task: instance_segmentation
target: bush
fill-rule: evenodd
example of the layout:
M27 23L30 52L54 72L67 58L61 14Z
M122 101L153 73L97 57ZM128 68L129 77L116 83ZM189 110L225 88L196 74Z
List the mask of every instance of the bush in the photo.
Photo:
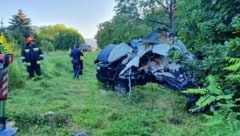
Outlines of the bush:
M45 40L44 40L40 42L40 46L43 51L45 52L54 51L54 47L53 43Z
M54 126L61 127L65 126L71 121L72 115L68 113L60 112L58 113L48 114L44 116L44 124L52 125Z
M25 86L26 82L25 83L25 78L22 77L25 77L24 72L22 72L26 70L23 70L23 67L19 67L20 64L21 66L20 62L14 62L14 63L9 65L9 88L12 89L21 88Z
M14 117L17 123L17 126L28 127L33 126L31 125L42 124L43 120L43 117L39 114L34 111L34 110L29 107L26 107L24 108L15 114L15 117Z

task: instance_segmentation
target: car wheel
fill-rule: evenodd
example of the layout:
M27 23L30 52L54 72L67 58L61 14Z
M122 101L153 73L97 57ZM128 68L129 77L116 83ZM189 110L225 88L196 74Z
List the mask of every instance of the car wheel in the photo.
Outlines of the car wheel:
M128 82L123 80L118 80L114 82L113 86L113 90L116 92L121 93L125 93L125 94L129 92L129 89Z

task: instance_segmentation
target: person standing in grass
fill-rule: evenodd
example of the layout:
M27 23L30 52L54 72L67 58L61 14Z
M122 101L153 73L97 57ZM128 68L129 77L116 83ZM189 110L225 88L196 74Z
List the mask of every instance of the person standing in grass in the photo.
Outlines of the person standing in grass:
M82 73L82 60L83 54L79 48L78 44L71 52L70 56L72 57L72 60L71 60L73 67L74 72L73 77L73 79L79 78L79 75L83 74Z
M38 77L42 76L41 75L41 69L40 64L42 64L43 60L43 54L41 49L35 45L35 40L32 36L28 36L30 37L27 37L27 44L23 47L21 52L22 60L23 64L27 67L27 72L29 73L29 77L32 79L35 79L35 72Z

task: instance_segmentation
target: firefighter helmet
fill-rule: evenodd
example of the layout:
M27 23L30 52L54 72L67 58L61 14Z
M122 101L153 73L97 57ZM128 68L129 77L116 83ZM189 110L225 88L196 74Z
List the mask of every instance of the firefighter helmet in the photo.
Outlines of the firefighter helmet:
M30 36L26 39L27 43L33 42L31 41L35 41L35 40L32 36Z

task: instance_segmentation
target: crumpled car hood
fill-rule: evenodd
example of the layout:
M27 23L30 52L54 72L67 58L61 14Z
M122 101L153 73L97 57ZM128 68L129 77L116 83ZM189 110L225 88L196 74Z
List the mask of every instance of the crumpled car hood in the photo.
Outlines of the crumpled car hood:
M141 57L145 54L150 51L156 54L162 55L163 56L167 56L168 54L168 52L171 48L172 47L168 44L158 44L148 45L142 44L137 46L137 54L133 59L129 61L125 68L121 71L120 75L126 72L126 70L127 70L133 66L138 67L139 67L139 62Z

